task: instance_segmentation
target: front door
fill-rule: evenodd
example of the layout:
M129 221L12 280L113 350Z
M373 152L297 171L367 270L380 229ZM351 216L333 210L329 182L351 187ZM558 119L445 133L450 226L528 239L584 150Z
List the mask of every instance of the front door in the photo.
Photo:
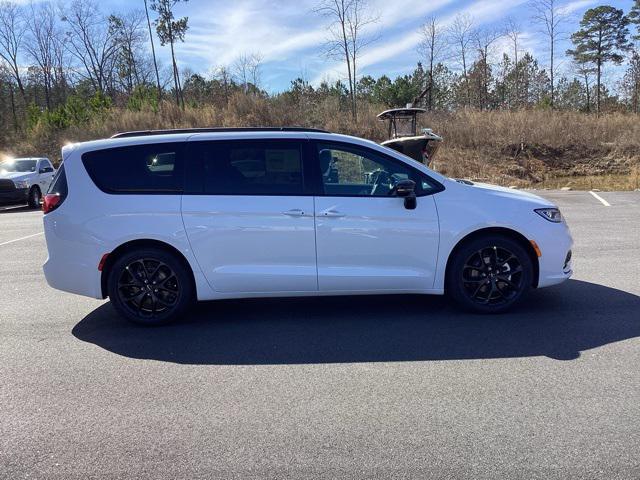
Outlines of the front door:
M205 276L215 291L226 293L241 293L314 292L318 290L316 265L313 196L306 194L303 171L303 152L306 142L295 140L244 140L240 141L194 141L189 143L187 163L187 191L182 200L182 212L186 231L194 253Z
M439 188L423 174L404 163L371 149L340 143L317 143L316 148L322 179L323 194L315 198L317 256L319 289L324 292L365 291L424 291L433 287L439 240L439 223L434 200L431 194ZM405 208L404 199L396 196L393 187L399 181L408 179L416 182L417 205L415 209Z

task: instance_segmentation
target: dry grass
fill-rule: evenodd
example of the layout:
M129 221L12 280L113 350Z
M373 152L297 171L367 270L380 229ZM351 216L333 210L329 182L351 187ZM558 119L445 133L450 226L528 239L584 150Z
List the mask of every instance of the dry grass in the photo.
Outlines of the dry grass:
M446 139L434 167L448 175L489 181L505 185L528 186L554 185L581 188L596 182L598 177L606 176L608 185L615 189L634 189L636 174L640 165L640 122L637 116L620 114L605 115L600 117L575 113L540 111L520 111L516 112L460 112L448 115L431 115L425 122ZM587 181L578 181L582 178L591 178Z
M615 189L637 188L637 179L640 168L640 119L635 115L613 114L600 116L546 111L494 111L490 112L463 111L452 113L435 113L424 116L421 123L432 128L446 139L433 167L449 176L469 178L516 186L589 188L603 182ZM58 160L61 144L107 137L118 131L187 127L232 126L277 126L294 125L323 128L331 131L355 135L381 142L385 137L385 127L374 117L384 107L362 104L357 123L346 113L341 113L336 99L328 98L321 102L292 104L286 97L266 99L238 94L231 98L229 104L223 108L210 107L188 108L184 111L169 103L163 104L159 111L132 111L113 108L102 118L61 131L50 130L39 125L29 133L13 139L10 146L0 146L0 150L19 155L47 155Z

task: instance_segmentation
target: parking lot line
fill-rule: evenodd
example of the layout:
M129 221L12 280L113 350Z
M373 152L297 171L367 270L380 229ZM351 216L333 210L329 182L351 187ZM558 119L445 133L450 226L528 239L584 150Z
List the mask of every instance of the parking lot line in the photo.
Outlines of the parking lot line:
M25 205L19 204L21 205L16 205L6 206L0 207L0 211L4 211L18 209L24 208L28 205L24 204Z
M601 202L604 206L608 207L612 206L608 202L596 193L592 191L588 192L595 198Z
M23 237L16 239L11 240L1 243L0 242L0 246L2 246L13 243L30 238L40 235L41 235L45 232L41 232L34 234Z

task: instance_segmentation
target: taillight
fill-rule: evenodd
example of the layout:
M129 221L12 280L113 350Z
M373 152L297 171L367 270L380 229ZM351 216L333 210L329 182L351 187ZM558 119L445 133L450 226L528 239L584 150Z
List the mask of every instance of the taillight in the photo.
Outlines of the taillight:
M63 163L54 177L48 191L44 196L43 203L43 212L46 214L51 212L60 206L66 198L68 194L68 189L65 170Z
M45 194L43 201L43 212L46 214L56 209L62 202L62 198L59 194L55 193L53 194Z

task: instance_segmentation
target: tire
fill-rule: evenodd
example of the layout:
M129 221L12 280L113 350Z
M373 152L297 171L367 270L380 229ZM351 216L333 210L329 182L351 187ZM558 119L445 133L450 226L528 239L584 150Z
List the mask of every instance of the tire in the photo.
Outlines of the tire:
M520 243L507 237L496 235L485 235L462 245L454 254L447 273L447 293L462 307L466 310L478 313L493 314L506 312L522 300L532 286L533 266L529 254Z
M30 208L40 208L41 197L42 197L39 187L35 186L34 185L29 192L28 197L28 203Z
M117 258L109 271L107 282L107 288L110 300L119 315L132 322L149 326L166 324L180 319L195 302L195 290L192 277L185 262L172 253L156 248L142 248L127 252Z

